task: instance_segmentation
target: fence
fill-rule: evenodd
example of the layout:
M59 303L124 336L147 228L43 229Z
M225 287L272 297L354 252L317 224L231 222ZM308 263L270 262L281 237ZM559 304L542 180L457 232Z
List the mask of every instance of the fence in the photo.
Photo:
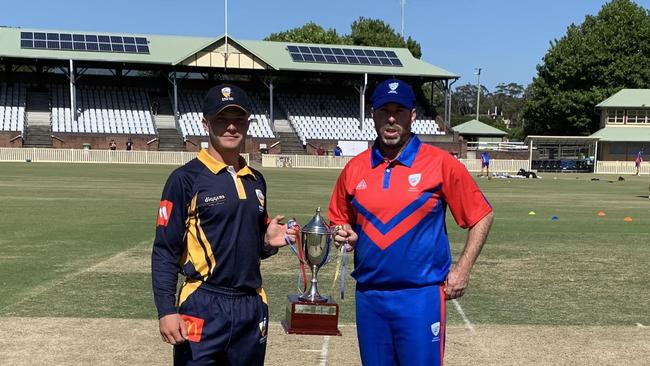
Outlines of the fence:
M107 150L58 149L42 148L0 148L0 161L13 162L23 162L27 161L36 162L54 162L77 163L109 163L132 164L158 164L181 165L196 157L196 152L141 151ZM249 154L241 154L248 161L249 161Z
M318 156L316 155L284 155L264 154L262 157L262 167L280 167L303 168L319 168L342 169L351 157ZM494 172L517 172L521 169L529 170L529 160L506 160L492 159L490 162L490 170ZM481 159L460 159L470 172L479 172L481 167Z
M196 152L190 152L142 151L62 149L38 148L0 148L0 161L11 162L54 162L77 163L109 163L132 164L158 164L181 165L196 157ZM308 155L286 155L262 154L262 167L271 167L312 168L327 169L342 169L352 157L343 157ZM636 170L632 161L597 161L596 172L600 174L635 174ZM516 172L520 169L530 170L529 160L516 160L490 159L490 172ZM459 159L470 172L479 172L481 168L481 159ZM650 164L643 162L640 169L640 174L650 174ZM250 163L249 154L243 152L243 157Z
M597 161L597 173L602 174L635 174L636 170L635 165L633 161ZM641 174L650 174L650 165L646 162L642 162L639 172Z
M280 167L303 168L314 168L337 169L342 169L352 157L321 156L315 155L288 155L262 154L262 167Z
M491 172L518 172L521 168L527 171L530 170L530 165L528 160L516 160L494 159L490 159L490 164L489 168ZM459 159L465 166L469 172L480 172L481 168L481 159Z

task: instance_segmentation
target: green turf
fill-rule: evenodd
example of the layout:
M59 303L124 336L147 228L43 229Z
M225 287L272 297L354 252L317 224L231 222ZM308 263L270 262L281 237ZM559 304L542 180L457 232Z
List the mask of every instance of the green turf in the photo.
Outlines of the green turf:
M479 184L495 208L496 218L489 240L475 268L467 295L459 302L472 323L574 325L619 325L650 324L648 274L650 259L650 201L647 197L648 177L627 177L622 183L610 176L543 174L543 180L479 180ZM0 169L0 315L155 318L147 270L126 266L114 271L94 267L125 251L141 259L135 266L146 263L153 236L159 196L166 177L174 166L1 163ZM270 213L292 216L304 223L318 206L327 207L333 183L339 172L334 170L263 169L269 188L268 199ZM272 320L283 318L286 294L296 292L297 262L287 247L278 256L270 259L263 268L265 286L269 295ZM347 276L347 299L341 302L341 322L354 322L354 281ZM462 248L465 232L455 227L450 215L448 223L454 257ZM333 263L323 269L320 292L330 294L334 267ZM452 326L463 321L450 303L448 314ZM605 218L595 215L600 210L607 212ZM624 216L631 216L635 221L623 222Z

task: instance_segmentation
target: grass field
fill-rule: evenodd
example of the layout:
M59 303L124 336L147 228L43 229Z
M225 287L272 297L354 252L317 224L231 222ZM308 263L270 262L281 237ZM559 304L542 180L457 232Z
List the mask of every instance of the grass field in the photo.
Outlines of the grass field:
M648 177L627 177L621 183L611 176L578 175L549 173L540 180L479 180L479 185L495 208L496 218L490 237L475 267L468 292L457 304L448 304L449 333L447 351L447 364L586 364L650 364L650 200L648 196ZM13 330L0 332L0 364L167 364L170 350L159 341L150 286L149 259L160 192L172 166L101 165L0 163L0 328ZM358 365L354 325L354 281L348 276L346 299L340 302L343 337L286 336L275 323L269 340L268 365L315 364ZM270 214L294 216L303 224L318 206L326 207L338 171L316 170L263 169L269 188L268 198ZM295 293L297 262L287 247L278 255L263 262L264 283L270 298L271 319L277 323L283 316L287 293ZM454 256L462 249L465 232L456 227L451 216L447 217ZM334 264L321 270L321 292L330 294ZM623 222L627 215L634 221Z

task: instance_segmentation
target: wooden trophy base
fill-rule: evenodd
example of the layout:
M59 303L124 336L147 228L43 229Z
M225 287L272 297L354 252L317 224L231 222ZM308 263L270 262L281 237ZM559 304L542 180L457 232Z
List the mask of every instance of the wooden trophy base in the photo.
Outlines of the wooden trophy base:
M339 306L336 302L329 298L326 302L311 302L300 300L298 295L288 295L289 304L287 304L285 320L282 321L285 332L291 334L314 335L327 335L342 336L338 328Z

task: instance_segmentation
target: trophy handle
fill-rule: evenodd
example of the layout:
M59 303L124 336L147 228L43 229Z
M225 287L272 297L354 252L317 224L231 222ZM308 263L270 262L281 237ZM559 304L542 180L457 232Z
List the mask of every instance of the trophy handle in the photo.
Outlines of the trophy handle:
M287 223L287 227L296 230L296 241L294 245L286 236L285 240L296 256L301 264L306 265L303 251L301 245L301 229L295 218L290 218Z
M296 242L294 245L287 236L285 239L287 243L295 254L299 261L300 265L300 269L298 281L298 289L302 296L307 289L307 277L305 268L306 264L307 266L304 252L301 241L301 227L297 222L295 218L290 218L287 223L287 227L296 230ZM300 285L302 281L302 290Z

